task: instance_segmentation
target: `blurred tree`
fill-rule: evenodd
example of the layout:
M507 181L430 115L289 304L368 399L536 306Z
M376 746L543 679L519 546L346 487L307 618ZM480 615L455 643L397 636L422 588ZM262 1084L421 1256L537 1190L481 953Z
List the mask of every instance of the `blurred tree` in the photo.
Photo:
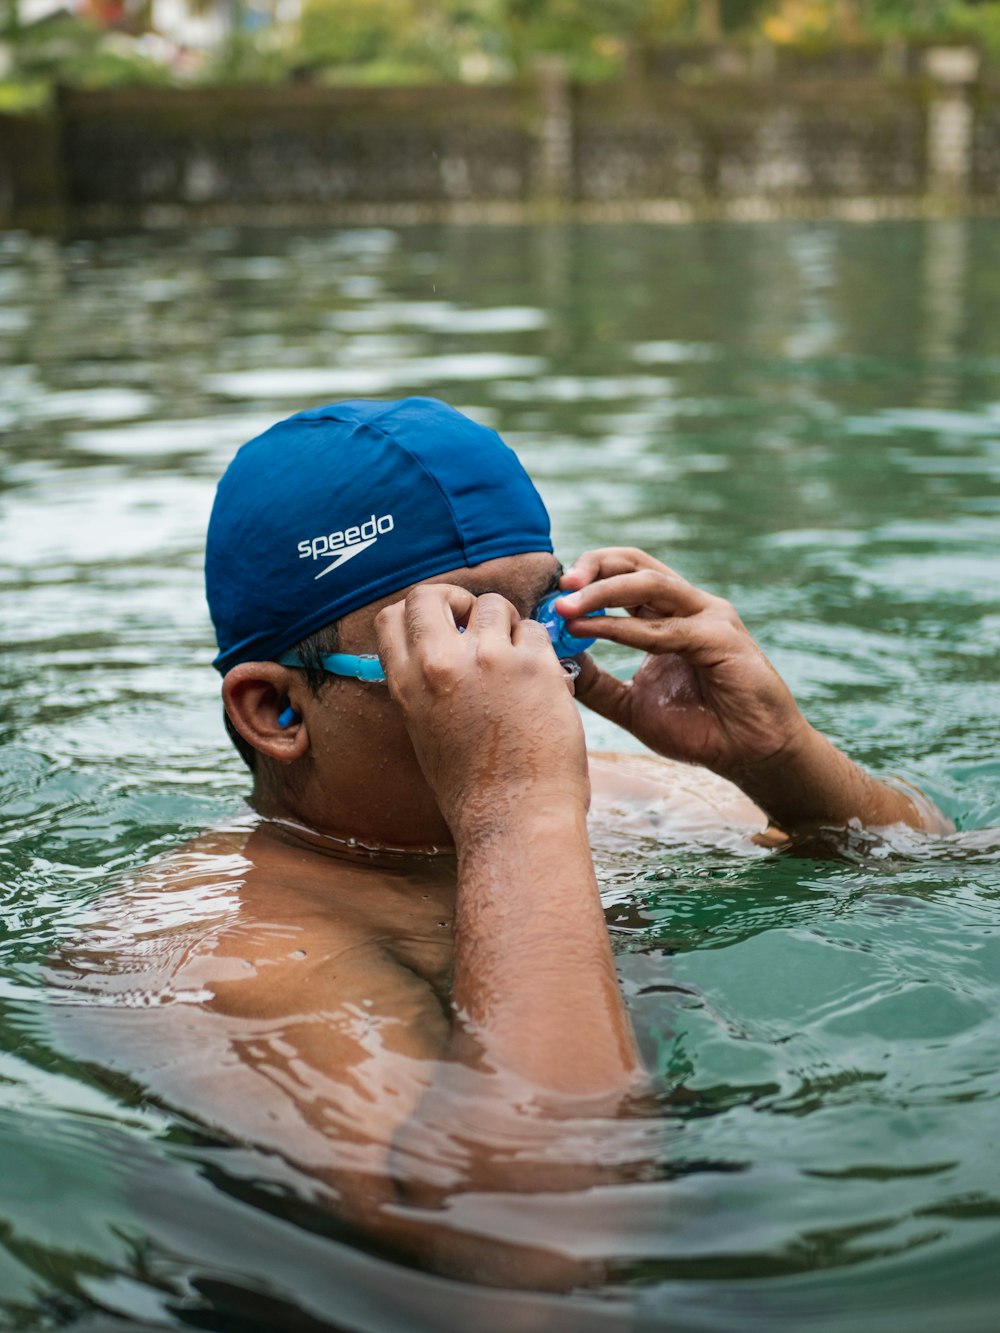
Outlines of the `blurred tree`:
M773 0L721 0L721 16L723 32L728 33L759 29L761 20L773 7Z
M862 34L862 0L836 0L834 7L833 21L834 31L840 36L848 40L857 40Z
M306 0L301 23L301 39L303 50L313 62L325 64L355 64L369 62L382 56L398 44L402 33L413 28L419 21L419 15L411 0Z
M445 0L435 5L422 4L419 0L306 0L300 23L299 62L302 67L348 70L377 69L388 79L394 72L405 77L454 77L459 73L461 52L469 47L469 30L484 34L490 32L491 7L477 0Z
M854 40L864 35L911 35L990 28L1000 10L999 0L774 0L762 23L765 32L780 41L798 40L819 35Z
M218 63L219 72L229 77L238 78L246 64L247 46L244 35L245 0L187 0L187 6L191 13L202 17L217 11L223 15L226 36Z
M980 42L996 62L1000 60L1000 4L995 0L965 0L965 2L952 5L949 9L949 16L954 29Z
M965 35L1000 55L1000 0L304 0L298 23L278 23L283 0L183 0L190 12L225 16L227 36L215 62L204 66L202 78L277 79L299 69L341 81L408 82L432 79L502 79L527 70L537 55L559 53L576 77L591 78L620 75L637 49L692 35L710 42L753 30L779 42L938 34ZM109 23L135 34L147 27L149 0L64 0L78 12L47 24L44 36L22 22L26 0L0 0L0 29L15 53L15 73L36 71L39 77L102 82L128 80L128 52L105 35ZM155 76L140 60L135 78L147 80ZM81 23L85 5L92 23Z
M640 41L651 42L667 40L685 30L691 23L692 0L648 0L636 26L636 35Z
M301 23L301 41L304 64L315 66L357 66L386 61L423 66L440 74L453 73L477 55L498 66L523 71L536 54L560 53L574 69L619 64L631 42L664 35L682 21L691 0L439 0L431 6L418 0L306 0Z
M47 17L44 22L23 23L19 34L14 77L45 90L56 83L93 88L135 84L162 84L170 82L171 74L168 67L140 52L133 37L124 32L104 28L90 18L64 12L57 12Z
M765 35L775 42L786 43L807 40L813 37L825 35L829 32L831 10L828 0L779 0L766 17L762 25Z
M720 0L696 0L697 35L705 41L714 42L720 40L723 32Z
M954 0L864 0L860 7L862 22L870 31L924 32L946 23L949 11L954 7Z
M648 6L648 0L507 0L505 18L510 37L512 59L518 68L523 68L535 51L557 52L564 55L572 62L594 49L594 43L609 40L628 41L640 26Z

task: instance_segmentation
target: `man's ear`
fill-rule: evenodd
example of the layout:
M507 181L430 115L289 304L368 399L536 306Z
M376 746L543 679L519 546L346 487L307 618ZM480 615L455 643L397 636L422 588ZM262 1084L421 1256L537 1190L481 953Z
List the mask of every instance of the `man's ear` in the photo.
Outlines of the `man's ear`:
M256 750L280 762L287 763L303 757L309 748L308 728L303 718L306 690L299 675L275 662L247 662L233 667L225 676L222 688L224 707L233 725L246 742ZM286 726L279 725L279 718L286 719ZM291 720L287 721L289 707L292 711Z

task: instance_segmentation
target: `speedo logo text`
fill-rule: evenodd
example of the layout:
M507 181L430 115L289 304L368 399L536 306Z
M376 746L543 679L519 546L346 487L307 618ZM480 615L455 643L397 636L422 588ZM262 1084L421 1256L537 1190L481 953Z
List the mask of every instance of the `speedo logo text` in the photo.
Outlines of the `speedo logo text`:
M313 561L333 557L332 562L313 576L315 580L323 577L373 545L379 537L392 531L394 527L393 515L372 516L360 525L302 540L297 543L299 559L311 558Z

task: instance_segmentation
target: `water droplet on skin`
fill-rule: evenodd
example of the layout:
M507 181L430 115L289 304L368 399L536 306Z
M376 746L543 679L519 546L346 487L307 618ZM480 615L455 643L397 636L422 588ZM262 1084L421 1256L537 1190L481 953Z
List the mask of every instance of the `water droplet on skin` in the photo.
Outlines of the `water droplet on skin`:
M306 951L299 949L292 951L290 955L292 958L301 960L307 957Z

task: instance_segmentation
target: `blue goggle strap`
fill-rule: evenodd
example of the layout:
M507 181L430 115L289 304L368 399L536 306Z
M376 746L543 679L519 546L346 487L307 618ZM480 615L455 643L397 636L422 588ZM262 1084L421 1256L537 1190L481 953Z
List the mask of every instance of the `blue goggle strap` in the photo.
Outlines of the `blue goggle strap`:
M353 678L367 682L385 682L385 675L378 657L374 655L354 655L334 652L321 658L319 664L324 671L334 675ZM290 652L284 654L277 659L279 664L291 667L303 668L307 665L299 655Z

